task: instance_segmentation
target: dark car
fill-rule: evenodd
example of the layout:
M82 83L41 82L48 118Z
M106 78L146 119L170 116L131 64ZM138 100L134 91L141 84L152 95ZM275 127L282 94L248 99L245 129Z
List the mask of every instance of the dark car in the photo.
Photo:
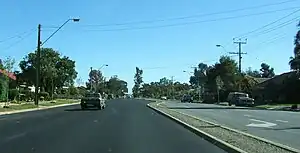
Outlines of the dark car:
M192 103L193 101L193 100L192 96L188 95L183 95L182 99L181 97L181 102L187 102Z

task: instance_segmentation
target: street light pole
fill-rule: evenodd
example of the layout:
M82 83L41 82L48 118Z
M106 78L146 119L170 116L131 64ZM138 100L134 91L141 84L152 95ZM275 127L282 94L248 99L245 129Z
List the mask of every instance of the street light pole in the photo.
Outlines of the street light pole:
M36 75L35 92L35 105L38 105L39 101L39 95L38 97L39 89L40 73L40 66L41 68L40 63L41 53L40 49L41 51L41 46L43 45L51 38L65 25L70 21L73 20L75 22L79 22L80 19L75 19L76 18L72 19L69 19L66 21L55 31L43 42L41 42L41 24L38 25L38 42L37 46L36 65L35 64L36 71Z

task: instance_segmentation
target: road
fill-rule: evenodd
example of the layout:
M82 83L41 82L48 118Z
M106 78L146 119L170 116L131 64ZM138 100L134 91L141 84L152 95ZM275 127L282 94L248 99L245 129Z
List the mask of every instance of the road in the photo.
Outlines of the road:
M249 133L253 135L265 138L269 140L290 146L297 149L300 149L300 113L298 112L277 111L263 110L255 110L243 107L232 107L209 104L183 103L173 102L166 102L165 104L169 107L181 112L201 118L209 121L229 127L235 129Z
M117 153L178 153L182 152L191 153L197 152L216 153L223 153L224 151L191 132L167 118L146 107L147 101L137 100L124 100L113 100L108 102L108 107L103 110L89 110L83 111L79 109L79 105L73 106L63 107L40 111L16 114L12 115L0 116L0 152L7 153L100 153L110 152Z

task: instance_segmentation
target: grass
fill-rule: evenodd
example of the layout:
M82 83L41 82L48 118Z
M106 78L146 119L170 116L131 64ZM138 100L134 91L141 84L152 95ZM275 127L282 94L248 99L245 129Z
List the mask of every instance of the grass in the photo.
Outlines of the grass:
M19 105L10 105L9 108L5 108L1 107L0 110L0 112L12 111L17 110L28 109L37 108L37 106L33 104L21 104Z
M28 109L37 108L37 106L32 103L24 103L22 104L17 104L9 105L9 108L6 108L0 107L0 112L4 112L18 110ZM40 101L39 106L46 107L65 104L70 104L79 102L78 100L74 101L76 100L64 99L57 99L56 102L51 103L50 101Z
M45 102L41 102L40 105L41 106L52 106L64 104L70 104L75 103L80 101L75 100L77 101L73 100L65 99L58 99L56 100L54 101L56 102L48 102L50 101Z
M262 108L274 108L284 106L289 107L295 104L271 104L269 105L259 105L255 107ZM296 104L299 105L300 105L300 104Z

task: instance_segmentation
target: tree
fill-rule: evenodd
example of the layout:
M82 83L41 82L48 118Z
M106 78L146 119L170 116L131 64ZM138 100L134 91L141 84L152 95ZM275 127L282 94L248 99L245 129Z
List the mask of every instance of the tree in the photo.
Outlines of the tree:
M261 78L262 77L259 71L257 70L252 70L252 68L250 67L246 70L245 74L256 78Z
M291 57L290 60L289 64L291 69L294 70L295 70L299 71L300 69L300 30L298 30L298 32L296 34L294 41L294 46L295 44L294 51L294 57ZM300 27L300 23L299 21L298 27Z
M133 89L132 88L133 96L136 97L140 96L140 91L141 85L143 82L142 73L143 75L143 70L137 67L136 68L136 72L134 78L134 84L135 82Z
M127 83L126 81L120 79L116 76L112 76L114 77L111 77L107 83L107 88L109 92L109 93L113 94L117 96L124 96L126 92L127 93L128 92Z
M86 84L88 90L89 88L89 90L97 92L102 93L104 92L105 84L105 79L101 71L99 70L91 70L89 74L89 78L87 83Z
M269 66L268 64L264 63L261 64L261 70L260 68L261 74L261 76L264 78L270 78L275 76L274 69Z
M57 87L57 88L62 90L63 86L68 86L72 85L77 75L77 73L75 69L75 61L72 60L65 56L60 58L60 54L58 52L51 48L41 48L41 60L40 64L41 66L40 79L40 83L41 91L45 91L49 93L52 93L52 84L54 88ZM35 84L36 75L36 71L35 67L36 63L36 52L32 52L27 55L19 64L20 67L22 71L20 75L19 73L20 80L22 80L27 83L25 84L31 85Z
M9 77L4 74L0 73L0 101L2 101L8 98L9 86L10 83L14 83L16 81L10 81ZM1 70L5 70L9 72L13 72L12 71L14 67L15 61L13 58L9 57L8 57L2 61L1 59L0 68Z
M202 63L201 63L197 65L199 66L198 67L194 69L194 75L190 77L190 81L189 81L192 85L196 86L200 85L202 86L206 83L207 79L207 74L208 66L206 64Z

